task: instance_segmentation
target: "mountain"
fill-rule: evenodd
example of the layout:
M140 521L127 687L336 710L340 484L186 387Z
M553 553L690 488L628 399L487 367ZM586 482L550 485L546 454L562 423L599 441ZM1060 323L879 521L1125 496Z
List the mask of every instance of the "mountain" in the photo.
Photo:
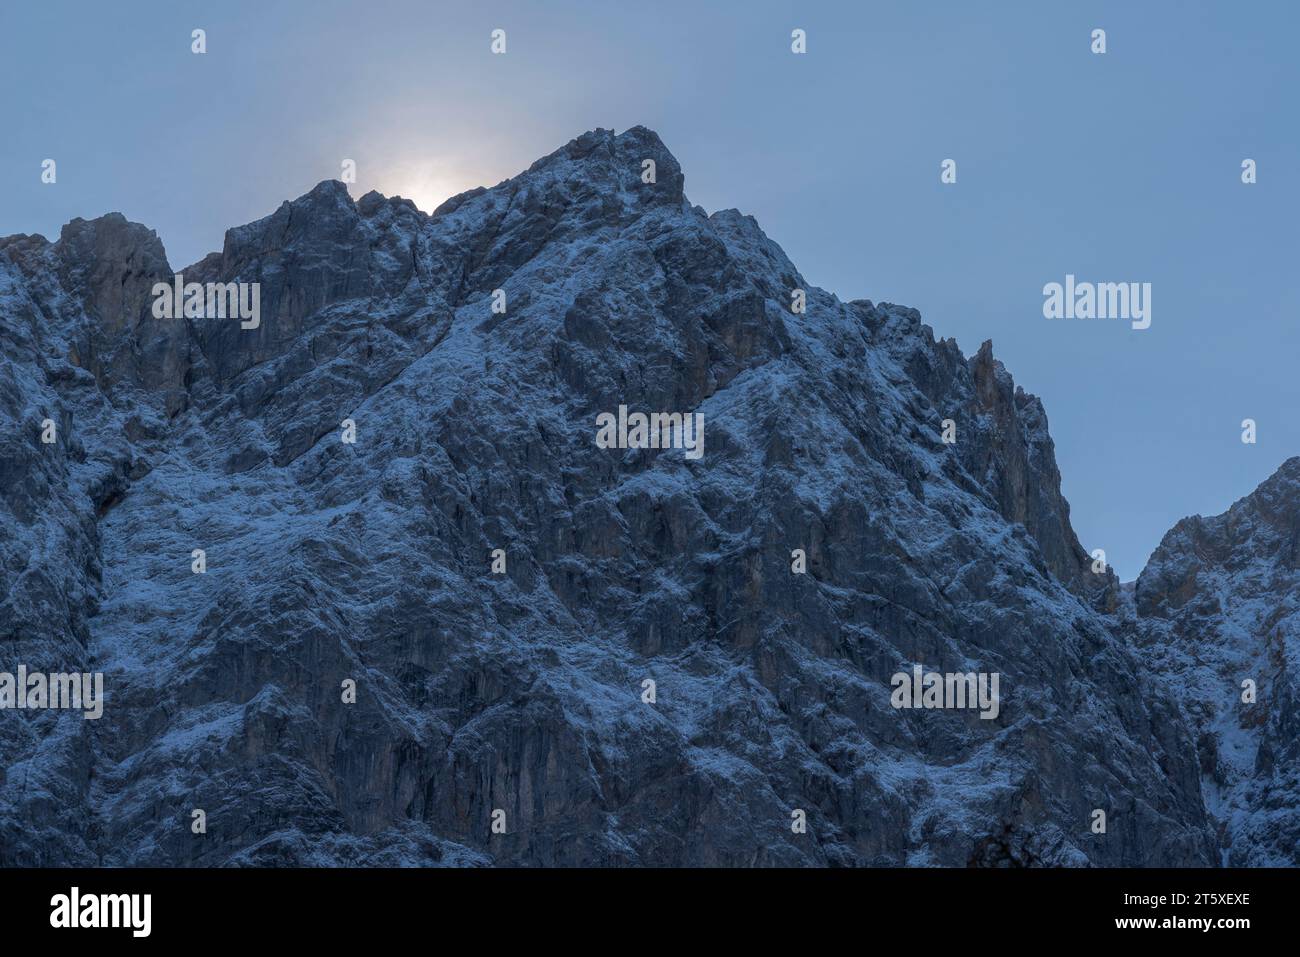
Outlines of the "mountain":
M1206 804L1215 822L1225 866L1296 866L1300 857L1300 649L1300 458L1294 456L1263 484L1220 516L1186 518L1167 533L1135 584L1128 623L1141 654L1168 683L1170 699L1176 701L1196 737Z
M1238 523L1209 524L1226 557L1185 587L1178 555L1199 538L1175 528L1129 598L1111 573L1095 574L1071 527L1044 411L984 345L969 359L904 306L840 300L811 286L750 216L691 206L679 165L651 130L588 132L501 185L456 196L427 217L409 202L326 182L262 220L228 231L223 250L181 270L186 282L258 284L260 319L155 318L153 287L174 277L157 235L117 214L67 225L56 242L20 235L0 242L0 671L103 671L104 717L52 710L0 713L0 865L1198 865L1219 863L1226 835L1268 830L1279 854L1289 831L1258 801L1298 792L1279 768L1294 751L1294 728L1275 697L1240 735L1229 711L1190 708L1178 679L1213 680L1193 652L1213 612L1178 599L1215 581L1254 596L1294 580L1294 519L1288 578L1251 572L1255 544ZM997 712L894 707L894 675L922 671L998 675ZM702 415L702 449L602 447L599 422L621 412ZM1247 734L1274 769L1250 779L1206 764ZM1254 625L1295 622L1243 610L1232 635L1248 660ZM1236 832L1221 825L1226 808L1256 808ZM1271 656L1260 686L1274 696L1281 680ZM1260 520L1253 527L1272 548L1283 529ZM1296 509L1292 485L1269 515Z

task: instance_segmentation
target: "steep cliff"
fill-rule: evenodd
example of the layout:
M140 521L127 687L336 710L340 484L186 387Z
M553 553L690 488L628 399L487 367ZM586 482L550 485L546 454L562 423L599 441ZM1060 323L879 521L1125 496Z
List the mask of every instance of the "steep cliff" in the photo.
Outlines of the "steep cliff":
M1300 862L1300 525L1300 456L1286 461L1271 478L1220 516L1186 518L1167 533L1135 584L1130 622L1140 653L1166 681L1170 698L1177 702L1196 735L1207 806L1216 823L1225 863L1232 866L1294 866Z

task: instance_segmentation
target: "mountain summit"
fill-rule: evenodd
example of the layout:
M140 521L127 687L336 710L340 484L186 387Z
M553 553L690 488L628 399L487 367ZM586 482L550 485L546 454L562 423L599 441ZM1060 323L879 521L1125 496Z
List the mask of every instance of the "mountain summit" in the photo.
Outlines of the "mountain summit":
M1296 618L1265 609L1266 596L1294 584L1296 485L1279 482L1236 518L1185 523L1169 534L1128 604L1112 572L1095 573L1070 524L1044 411L984 345L969 359L904 306L840 300L811 286L750 216L690 205L679 165L651 130L587 132L511 180L451 198L428 217L407 202L326 182L259 221L227 231L223 250L181 270L186 284L257 284L261 319L155 318L153 288L174 278L156 234L117 215L70 223L56 242L24 236L0 239L0 671L104 673L103 718L49 709L0 712L0 864L214 865L327 864L688 865L1201 865L1258 859L1235 843L1268 831L1276 861L1295 832L1293 804L1225 830L1221 815L1294 787L1295 707L1268 703L1249 760L1236 753L1237 719L1188 706L1186 695L1223 691L1206 669L1181 686L1178 656L1230 626L1233 649L1217 674L1235 688L1239 661L1257 668L1262 696L1279 688ZM898 675L998 675L997 708L896 706ZM599 417L701 417L702 456L647 441L599 446ZM1256 605L1227 622L1208 604L1227 577Z

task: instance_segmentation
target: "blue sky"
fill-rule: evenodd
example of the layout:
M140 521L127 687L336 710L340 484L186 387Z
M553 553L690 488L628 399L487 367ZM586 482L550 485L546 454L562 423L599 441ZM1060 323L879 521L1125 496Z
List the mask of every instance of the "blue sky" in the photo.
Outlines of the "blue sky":
M1164 531L1185 514L1220 512L1300 450L1299 301L1295 279L1300 157L1297 3L1089 2L557 2L68 3L0 4L0 234L37 231L53 238L66 220L117 210L158 230L177 269L220 247L225 228L258 218L338 172L343 157L359 164L354 197L371 188L410 196L426 209L459 190L499 182L588 128L645 125L657 130L685 168L688 197L709 210L734 206L754 216L812 282L841 296L910 304L969 355L988 337L1018 383L1045 401L1075 526L1086 549L1101 547L1123 579L1134 578ZM1151 282L1153 324L1044 320L1042 287L1070 273L1082 280ZM807 30L808 54L790 53L790 30ZM506 29L508 54L492 56L488 34ZM40 162L57 159L58 184L40 183ZM1258 184L1240 183L1242 159L1257 160ZM190 53L190 32L206 29L208 54ZM939 164L957 160L957 184L940 184ZM1092 29L1106 29L1107 53L1089 52ZM1258 443L1241 443L1241 421L1258 421Z

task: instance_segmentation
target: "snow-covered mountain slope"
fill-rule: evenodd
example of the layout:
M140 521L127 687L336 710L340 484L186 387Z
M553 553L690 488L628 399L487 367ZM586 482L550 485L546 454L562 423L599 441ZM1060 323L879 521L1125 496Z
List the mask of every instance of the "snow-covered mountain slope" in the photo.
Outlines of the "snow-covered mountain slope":
M1142 655L1167 680L1170 697L1177 701L1196 736L1207 806L1216 823L1225 863L1234 866L1294 866L1300 862L1300 686L1300 457L1293 457L1256 490L1219 516L1186 518L1167 533L1136 583L1134 633Z
M151 287L173 276L156 235L117 216L69 224L55 244L34 236L0 239L0 667L103 670L109 699L98 722L68 712L0 712L0 864L696 864L1191 865L1218 861L1189 721L1115 627L1119 590L1113 575L1095 575L1071 528L1041 403L1017 388L987 343L969 360L902 306L842 301L811 286L749 216L690 206L679 165L652 131L589 132L502 185L457 196L428 217L409 203L326 183L260 221L228 231L224 250L182 270L187 281L260 283L261 324L248 330L232 319L153 319ZM990 721L967 709L907 710L891 707L891 676L912 669L1000 674L1000 712ZM596 417L628 410L702 414L705 450L600 448ZM39 442L43 419L60 422L58 443ZM657 182L642 183L643 159L656 160ZM191 571L193 549L206 551L206 573ZM506 574L493 574L493 549L505 550ZM807 291L806 312L791 311L795 289Z

